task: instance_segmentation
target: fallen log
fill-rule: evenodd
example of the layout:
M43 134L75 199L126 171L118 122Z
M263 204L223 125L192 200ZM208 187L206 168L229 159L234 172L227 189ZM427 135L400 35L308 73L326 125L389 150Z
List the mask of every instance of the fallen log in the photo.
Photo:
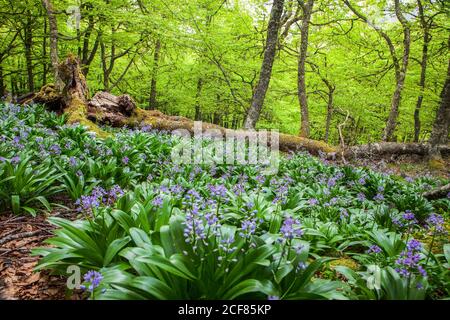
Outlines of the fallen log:
M422 195L429 200L434 200L449 197L450 193L450 184L446 184L448 185L445 185L427 192Z
M366 158L375 156L392 155L410 155L414 154L422 156L428 156L430 149L429 145L425 144L413 143L404 143L386 142L381 143L374 143L350 147L345 150L344 155L347 158ZM441 154L445 156L450 155L450 145L439 145L437 147Z
M66 60L59 65L59 73L65 85L62 92L58 92L52 84L46 85L37 93L25 97L18 102L22 104L39 103L46 105L50 110L67 113L68 117L68 123L79 123L86 126L91 131L95 132L100 138L110 136L107 132L103 131L97 124L115 127L141 127L150 125L154 129L169 131L184 129L193 135L195 122L189 118L177 116L170 116L156 110L148 110L140 109L129 95L116 96L106 92L97 92L92 99L88 99L88 88L77 57L69 55ZM297 136L280 133L278 142L280 151L288 152L307 151L314 155L324 154L329 158L341 157L346 159L367 158L389 155L418 155L426 157L430 152L429 146L425 144L410 143L375 143L342 149L338 147L331 146L322 141L318 141ZM246 135L249 131L227 129L214 124L202 122L202 130L214 129L219 131L223 135ZM434 148L444 156L450 155L450 145L441 145ZM268 144L272 144L272 135L269 131Z
M98 124L116 127L141 127L150 125L154 129L169 131L184 129L194 134L194 121L184 117L166 115L158 111L140 109L129 95L115 96L107 92L97 92L92 99L88 100L88 89L77 57L69 55L66 60L59 65L59 73L65 85L61 93L57 92L54 85L46 85L38 92L18 101L21 104L39 103L48 106L50 110L67 113L68 117L68 123L79 123L88 127L88 130L95 132L100 137L107 137L109 134L99 128ZM281 151L297 151L304 150L316 155L323 153L327 154L336 152L335 148L323 142L285 134L279 134L279 147ZM249 132L228 129L209 123L202 123L202 130L214 129L228 135L245 135ZM272 144L272 134L269 132L268 143Z

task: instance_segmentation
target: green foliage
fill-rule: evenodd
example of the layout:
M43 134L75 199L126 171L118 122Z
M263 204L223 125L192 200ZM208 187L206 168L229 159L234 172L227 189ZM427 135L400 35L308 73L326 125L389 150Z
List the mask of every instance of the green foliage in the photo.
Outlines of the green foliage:
M46 198L60 191L60 187L54 185L60 176L55 169L52 169L49 161L37 164L32 161L30 156L22 155L22 157L16 156L18 159L7 160L0 164L0 203L10 209L16 214L26 212L35 215L37 210L31 206L38 204L50 211L50 204Z
M152 80L156 91L156 105L150 106L170 114L187 116L229 127L241 127L259 77L265 35L270 7L260 0L239 1L179 0L170 2L159 0L141 0L136 3L113 1L93 0L79 5L81 15L77 31L76 17L56 14L59 33L66 36L59 38L59 56L63 57L70 53L79 53L91 93L106 89L117 94L126 92L132 95L142 107L148 107ZM395 85L393 61L388 46L372 26L357 19L344 3L316 0L309 32L308 61L306 68L306 79L312 139L324 139L329 89L325 81L335 88L333 92L334 111L331 119L330 142L339 144L338 125L343 122L348 110L350 117L342 132L347 144L378 141L386 122ZM423 111L420 115L422 130L420 140L426 139L430 131L448 63L446 55L448 33L447 10L442 1L422 2L426 20L431 24L425 89L420 89L421 61L424 31L418 15L416 1L408 0L401 3L402 12L407 17L411 32L410 62L407 71L400 109L396 137L398 141L411 141L413 137L414 120L413 116L419 95L423 95ZM35 89L52 81L48 66L50 62L48 47L49 28L42 27L47 17L39 0L26 0L11 6L8 1L3 0L1 18L5 22L1 29L5 37L0 48L0 60L7 92L17 96L30 91L27 75L31 75ZM280 49L277 53L261 119L257 126L264 128L276 128L287 133L298 134L300 119L297 93L298 49L300 45L300 31L295 23L284 23L281 30ZM362 2L350 1L375 25L390 37L399 61L403 50L401 25L394 13L393 2L371 0ZM285 1L286 22L300 18L302 13L296 1ZM72 0L51 1L57 12L64 11L75 4ZM31 38L31 45L24 42L28 37L18 36L25 29Z
M40 209L50 210L49 203L57 191L63 199L71 198L79 212L75 222L51 216L50 221L57 227L54 237L47 240L49 246L35 250L34 254L42 257L37 267L65 276L68 266L77 265L84 272L95 270L103 275L102 284L89 294L92 299L268 299L439 299L448 296L448 253L445 231L448 215L449 200L430 201L416 195L448 181L423 177L409 182L392 175L378 173L368 168L341 167L303 153L280 158L279 172L264 176L264 166L213 164L173 164L169 153L180 140L167 133L145 129L109 129L113 134L108 139L98 139L78 125L49 128L41 124L49 116L38 106L20 107L5 104L0 122L5 129L0 137L0 194L1 208L34 214ZM408 246L417 244L413 237L424 240L411 267L402 265ZM369 280L374 278L373 266L380 268L380 278L375 287ZM438 225L430 226L432 216Z

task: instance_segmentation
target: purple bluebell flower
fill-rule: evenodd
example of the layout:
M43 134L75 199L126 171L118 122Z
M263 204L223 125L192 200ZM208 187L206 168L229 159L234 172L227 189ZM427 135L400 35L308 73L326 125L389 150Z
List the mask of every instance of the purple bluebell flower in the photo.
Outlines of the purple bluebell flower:
M186 199L189 200L200 200L201 198L200 194L194 189L189 189L191 190L188 190L185 196Z
M126 156L122 158L122 163L126 165L128 165L129 161L129 158Z
M340 219L342 220L348 217L349 215L348 211L346 210L348 209L342 208L340 210Z
M61 154L61 149L59 145L55 144L51 145L53 146L50 146L49 150L52 154L59 155Z
M308 200L309 205L314 206L318 204L319 202L316 198L312 198Z
M336 178L333 177L329 179L327 183L327 186L330 188L334 187L336 184Z
M209 184L208 187L212 196L215 197L222 198L226 197L227 192L227 188L223 185L217 185L217 186Z
M358 193L357 197L358 201L363 202L366 200L366 195L365 197L364 193Z
M422 244L415 239L411 239L407 244L406 249L401 253L399 258L395 261L396 265L396 271L402 276L407 277L412 274L417 273L423 276L427 275L426 271L421 264L420 266L421 257L420 252L422 248Z
M304 233L301 227L300 221L291 217L287 217L284 221L283 224L280 229L281 237L278 241L281 242L292 240L292 239L301 237Z
M240 236L243 237L249 237L255 233L257 226L257 219L255 218L251 218L253 219L247 219L242 221L241 225L241 229Z
M107 200L106 204L109 205L111 205L115 203L119 197L123 196L124 195L124 191L122 189L119 185L114 185L109 191L107 194Z
M370 246L368 250L366 252L369 254L377 254L382 252L382 249L377 245L373 245L371 246Z
M384 201L385 199L384 195L380 193L378 193L373 199L373 200L378 201Z
M21 161L19 160L21 160L19 156L13 156L15 157L11 158L11 164L16 165Z
M152 204L155 206L161 208L163 204L163 198L161 196L157 196L153 199Z
M265 178L263 175L259 175L255 177L255 180L260 184L264 184L266 180L266 176Z
M170 191L171 193L176 194L181 194L183 191L183 187L179 185L173 185L175 186L171 186Z
M98 287L103 279L103 277L101 273L96 271L90 270L85 274L83 278L85 282L86 282L88 286L83 286L82 289L92 292Z
M75 167L77 165L77 161L75 157L70 157L69 160L69 164L73 167Z
M402 216L404 220L412 221L415 220L415 216L414 213L409 210L406 210L404 214Z
M405 181L409 183L415 182L413 181L415 180L411 177L407 176L406 178L405 176Z
M107 191L101 187L95 187L92 191L90 195L85 196L81 196L75 203L78 207L78 211L83 212L88 212L95 208L97 208L103 205L107 206L111 206L115 203L118 198L124 194L123 190L118 186L114 185L111 190Z
M427 218L426 223L426 227L430 230L431 230L436 234L442 235L446 235L448 233L446 229L445 228L445 222L444 218L440 215L433 213Z
M238 196L244 193L245 193L245 185L241 183L240 183L233 185L233 193Z
M237 247L233 245L235 241L234 235L232 235L225 238L221 239L219 246L218 244L219 249L220 249L226 253L234 253L232 252L236 251Z

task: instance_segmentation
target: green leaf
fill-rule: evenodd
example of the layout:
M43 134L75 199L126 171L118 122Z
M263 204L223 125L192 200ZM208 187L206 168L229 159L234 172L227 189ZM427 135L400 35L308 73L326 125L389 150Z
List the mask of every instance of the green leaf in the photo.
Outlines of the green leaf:
M130 236L129 238L128 236L123 238L114 240L108 247L107 251L106 251L104 259L103 266L107 266L114 259L118 252L130 242Z

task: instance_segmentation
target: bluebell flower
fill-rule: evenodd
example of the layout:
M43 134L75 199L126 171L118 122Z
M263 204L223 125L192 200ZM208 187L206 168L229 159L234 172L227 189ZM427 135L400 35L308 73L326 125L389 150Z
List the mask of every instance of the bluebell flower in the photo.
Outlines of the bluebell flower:
M362 193L358 193L357 197L358 201L363 202L367 199L366 198L364 194Z
M401 253L399 258L395 261L396 265L396 270L401 276L408 277L412 274L417 273L423 276L427 276L426 270L420 264L421 257L420 252L422 248L422 244L415 239L411 239L407 244L406 249Z
M382 252L382 249L377 245L373 245L371 246L370 246L368 250L366 252L369 254L377 254Z
M100 284L103 279L103 277L101 273L96 271L90 270L83 277L88 286L82 286L81 288L90 292L93 292Z
M11 158L11 164L16 165L21 161L19 160L21 160L19 156L13 156L15 157Z
M287 217L283 222L283 224L280 229L281 236L282 237L278 239L279 242L283 242L291 240L295 238L299 238L303 235L303 231L301 227L300 221L291 217Z
M152 204L155 206L161 208L163 204L163 198L161 196L157 196L153 199Z
M440 215L433 213L427 218L426 223L426 227L430 230L431 230L436 234L443 235L447 235L448 232L445 228L445 222L444 218Z
M373 199L373 200L378 201L384 201L385 199L384 195L380 193L378 193Z

